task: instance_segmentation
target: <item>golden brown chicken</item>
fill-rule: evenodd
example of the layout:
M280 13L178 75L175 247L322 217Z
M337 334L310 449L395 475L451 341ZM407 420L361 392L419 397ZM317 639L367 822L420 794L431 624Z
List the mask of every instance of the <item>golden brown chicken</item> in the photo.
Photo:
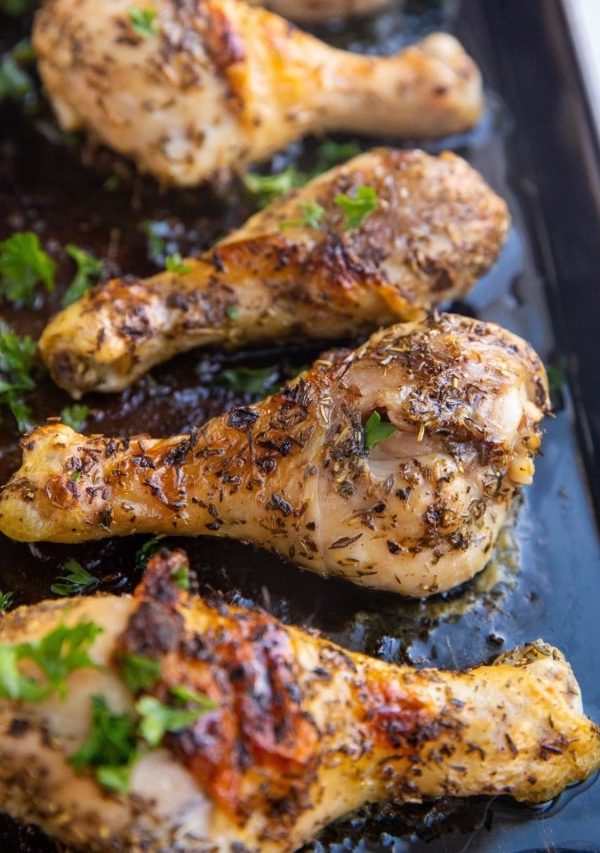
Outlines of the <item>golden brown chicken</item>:
M40 350L55 382L76 397L89 390L120 391L159 361L192 348L215 343L229 348L249 343L297 338L328 339L366 332L397 321L417 318L434 304L463 295L494 262L505 239L509 221L506 205L464 161L450 153L435 158L422 152L379 149L357 157L313 180L307 186L272 204L200 258L184 260L182 270L161 273L145 280L116 279L94 290L56 316L41 335ZM374 198L366 198L366 215L350 230L342 199L355 200L361 188L368 188Z
M484 567L514 495L533 476L533 460L540 442L538 425L548 404L544 369L534 352L518 337L494 325L454 315L443 315L377 332L359 349L322 359L278 393L253 406L237 408L184 435L164 439L86 437L61 424L49 423L22 439L23 464L0 494L0 530L16 540L73 542L136 533L230 536L257 544L317 573L339 575L356 583L422 597L460 584Z
M469 128L480 118L482 107L481 79L476 66L452 36L437 33L391 58L368 57L333 49L266 10L251 7L240 0L154 0L150 5L124 0L48 0L37 14L33 35L43 82L64 130L86 130L164 182L185 185L200 183L224 170L241 170L248 164L266 158L305 133L335 130L408 138L440 136Z
M208 603L184 593L187 567L183 553L156 555L135 597L105 596L46 602L16 610L0 621L0 808L19 820L36 823L58 840L93 853L158 853L169 849L170 853L292 853L330 821L363 804L382 800L415 801L438 797L507 794L532 804L550 799L569 784L585 779L600 766L600 730L583 715L578 684L560 652L539 641L463 673L396 666L346 651L328 641L280 623L266 613Z

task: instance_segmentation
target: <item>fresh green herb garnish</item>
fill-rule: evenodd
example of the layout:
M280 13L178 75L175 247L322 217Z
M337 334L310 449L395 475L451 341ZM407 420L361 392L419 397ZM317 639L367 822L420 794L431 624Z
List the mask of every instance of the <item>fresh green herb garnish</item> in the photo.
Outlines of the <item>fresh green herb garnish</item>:
M151 747L156 747L162 740L166 732L177 732L186 728L196 721L200 715L204 712L204 708L192 710L177 708L172 708L162 703L152 696L143 696L136 702L136 709L140 715L139 732Z
M75 403L62 409L60 413L60 417L62 422L77 432L80 432L84 426L90 412L90 407L84 404Z
M205 711L214 709L217 705L204 694L199 693L191 689L184 685L175 685L170 688L170 692L172 696L182 702L191 702L196 704Z
M90 591L99 585L99 579L90 573L76 560L71 558L62 567L66 574L59 577L55 583L51 585L51 590L55 595L64 596L68 596Z
M0 645L0 697L30 701L39 701L56 691L63 698L66 694L66 678L74 670L96 666L89 656L88 651L97 636L102 631L101 627L91 622L82 621L71 627L61 624L40 640L29 643L7 644ZM19 664L24 661L34 664L43 678L22 674Z
M92 254L81 248L73 244L67 244L66 249L67 253L75 263L77 268L74 278L62 297L61 306L64 308L81 298L87 290L89 290L102 273L103 269L102 261L98 259Z
M377 411L373 411L364 426L364 446L366 451L369 451L379 443L390 437L395 432L396 427L388 421L383 421Z
M145 571L147 567L149 559L163 547L162 539L163 541L165 535L157 535L146 542L138 549L135 555L135 569L138 571Z
M344 194L338 194L333 201L344 210L346 217L344 225L346 231L355 228L361 225L365 218L377 209L378 205L377 193L374 188L367 186L358 186L354 198Z
M4 612L10 609L12 605L13 593L9 592L4 593L0 590L0 612Z
M179 732L191 725L204 713L214 706L206 696L181 688L183 701L192 701L198 705L196 709L174 708L161 702L153 696L143 695L136 703L137 716L129 713L118 714L111 712L103 696L93 696L90 730L87 739L81 748L69 757L69 761L78 773L88 767L94 768L96 778L104 787L127 794L131 773L135 764L148 750L158 746L167 732Z
M87 767L94 767L96 778L104 787L123 793L127 792L129 781L133 765L140 756L137 744L137 722L133 715L128 713L118 714L111 712L103 696L93 696L90 727L88 736L81 748L69 757L69 762L78 773Z
M35 387L35 381L33 377L37 344L33 339L27 336L21 337L0 321L0 406L7 406L13 414L20 432L25 432L32 423L32 412L23 400L23 395Z
M340 143L330 139L325 139L319 146L317 153L317 164L313 175L322 173L339 164L345 162L361 153L361 148L357 141L351 141Z
M0 243L0 293L13 303L24 305L32 305L35 298L35 287L39 282L43 283L48 291L53 291L55 284L54 280L56 264L52 258L41 248L38 235L30 231L15 234Z
M8 15L13 17L17 17L29 12L34 5L33 0L0 0L0 10L1 10Z
M177 588L183 590L188 590L190 587L190 583L189 574L187 566L184 564L171 573L171 579Z
M256 196L260 207L265 207L275 199L292 189L304 185L309 178L308 174L301 171L294 165L290 165L284 171L270 175L264 175L250 172L245 175L244 182L247 189Z
M285 220L279 224L279 228L294 227L300 227L305 226L314 228L318 228L321 221L325 215L325 209L317 202L313 200L299 205L302 212L302 217L294 220Z
M185 274L191 272L192 266L184 263L180 252L176 251L165 259L165 266L166 270L174 273Z
M35 52L29 39L22 41L0 57L0 103L7 98L13 98L26 101L28 105L37 101L37 95L33 81L29 74L24 70L24 66L28 65L35 60Z
M157 11L150 7L141 8L133 6L128 9L128 17L133 30L141 38L146 39L151 37L156 34L157 30L155 25L156 21Z
M250 368L242 366L240 367L223 370L218 379L219 384L223 384L231 390L242 393L263 394L269 394L277 388L278 370L276 366L271 366L263 368Z
M119 657L120 671L124 682L132 693L136 693L142 690L151 688L158 680L161 674L161 666L159 661L153 659L132 654L123 653Z
M237 319L239 315L239 310L238 308L234 306L230 306L225 310L226 316L230 319Z

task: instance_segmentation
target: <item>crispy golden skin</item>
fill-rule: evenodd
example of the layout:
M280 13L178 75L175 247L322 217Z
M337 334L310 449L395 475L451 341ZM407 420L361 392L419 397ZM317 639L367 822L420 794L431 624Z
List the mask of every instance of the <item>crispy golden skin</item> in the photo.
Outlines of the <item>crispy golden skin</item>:
M326 356L276 394L255 405L234 409L185 435L158 439L143 436L130 439L79 435L60 423L44 425L22 440L23 464L0 494L0 531L16 539L72 542L138 533L232 536L271 549L288 560L325 575L336 574L360 584L418 597L448 589L469 579L484 566L513 497L533 476L533 461L540 442L539 423L548 405L544 368L527 343L495 325L455 315L442 315L380 331L355 351ZM393 434L370 448L367 424L374 412L394 426Z
M191 185L266 158L303 134L337 129L402 139L441 136L472 127L482 114L482 92L479 70L453 37L438 33L390 58L369 57L336 50L303 33L278 16L237 0L155 0L151 8L157 13L147 37L138 34L131 22L131 0L48 0L37 14L33 35L42 80L64 130L84 129L166 183Z
M58 840L93 853L121 850L131 853L225 853L242 848L249 853L291 853L332 820L365 803L383 800L416 801L437 797L508 794L532 804L550 799L569 784L586 778L600 766L600 730L582 714L580 691L569 666L558 651L540 641L500 657L495 663L459 673L397 666L347 651L315 635L279 623L269 615L190 598L174 586L186 556L178 553L156 555L135 598L107 596L48 602L20 608L0 621L0 645L38 640L60 624L71 626L90 619L103 629L90 652L99 669L79 669L68 677L66 698L49 697L40 702L0 699L0 808L18 819L36 823ZM168 734L135 764L128 793L116 794L102 788L88 768L76 774L66 758L82 745L90 726L90 697L101 696L115 713L133 712L135 697L122 679L122 654L149 658L159 665L159 678L145 691L164 703L175 687L209 696L215 706L180 732Z
M185 272L165 272L144 280L116 279L92 291L52 319L40 339L40 351L55 382L77 398L88 390L115 391L123 389L158 362L195 347L217 344L230 348L256 342L314 338L329 339L368 332L380 326L420 316L434 304L464 295L494 263L504 242L509 223L506 205L463 160L450 153L435 158L422 152L380 149L358 156L270 206L201 257L184 261ZM361 185L375 189L379 206L357 227L346 231L344 210L334 201L341 193L352 197ZM324 214L317 227L288 224L301 221L307 205L317 202Z

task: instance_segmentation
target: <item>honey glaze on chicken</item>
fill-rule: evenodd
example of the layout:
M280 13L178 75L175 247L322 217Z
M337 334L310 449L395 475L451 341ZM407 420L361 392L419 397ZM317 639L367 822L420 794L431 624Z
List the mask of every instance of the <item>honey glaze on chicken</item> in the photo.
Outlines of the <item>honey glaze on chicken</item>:
M0 682L0 803L11 816L40 825L50 835L70 845L97 853L108 851L196 853L291 853L333 819L365 803L387 800L414 802L436 797L507 794L529 803L542 802L593 773L600 764L600 730L583 715L578 684L561 653L540 641L502 656L492 665L456 672L396 666L345 650L313 634L280 623L267 614L194 598L181 589L187 566L183 553L156 554L135 596L97 596L21 607L0 622L0 646L4 659L17 656L15 680ZM46 683L42 673L18 655L23 643L37 645L55 631L94 631L93 643L70 666L70 672L39 699L24 696L32 681L43 693ZM109 757L85 749L95 724L91 709L100 705L131 725L132 737L124 785L107 776ZM141 722L149 707L189 714L184 724L169 722L156 737ZM200 700L205 702L201 713L191 710Z
M86 437L57 422L42 426L22 440L23 464L0 493L0 530L20 541L76 542L138 533L229 536L269 548L291 562L325 575L338 575L359 584L419 597L452 588L470 578L485 565L514 495L533 478L533 459L540 443L539 423L548 406L546 377L538 357L523 340L495 325L455 315L440 315L379 331L355 351L332 353L274 395L255 405L235 408L184 435L165 439ZM373 425L384 420L385 437Z

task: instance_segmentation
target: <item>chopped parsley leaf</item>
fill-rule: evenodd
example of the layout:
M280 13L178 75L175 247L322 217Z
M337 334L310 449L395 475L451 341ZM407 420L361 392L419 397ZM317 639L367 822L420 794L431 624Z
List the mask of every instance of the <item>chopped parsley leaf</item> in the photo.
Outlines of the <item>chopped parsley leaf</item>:
M63 698L66 694L66 678L74 670L96 666L89 656L89 649L102 628L93 622L81 621L71 627L61 624L41 639L29 643L7 644L0 645L0 697L30 701L39 701L56 691ZM35 665L43 678L23 674L19 666L21 661L27 661Z
M68 596L90 591L99 585L99 579L90 573L75 559L69 559L63 566L63 570L66 574L58 577L57 582L51 585L51 590L55 595L64 596Z
M4 100L10 98L18 99L25 102L27 106L34 106L37 102L37 92L31 77L23 68L33 62L35 58L35 52L29 39L25 39L17 44L9 51L0 56L0 103Z
M133 714L128 713L118 714L111 712L104 697L100 696L92 696L92 705L90 727L87 738L81 748L71 755L68 760L72 767L79 773L88 766L94 768L96 777L104 787L123 793L127 792L131 773L134 763L140 756L137 744L137 722Z
M293 227L300 227L305 226L313 228L318 228L321 221L325 215L325 210L315 199L308 202L299 204L302 212L302 217L298 219L282 221L279 225L280 228Z
M154 697L146 695L140 698L136 704L136 709L140 715L139 732L151 748L159 745L166 732L178 732L188 727L198 719L205 711L204 707L193 710L178 708L172 708L162 703Z
M142 690L147 689L152 687L160 677L161 673L161 665L159 661L149 658L133 654L124 653L119 655L119 663L121 676L126 685L132 693L137 693Z
M49 292L53 290L55 285L54 279L56 267L55 261L41 248L38 235L30 231L15 234L0 243L0 294L4 295L10 302L19 305L33 305L35 298L35 288L39 282L43 283Z
M4 593L0 590L0 612L4 612L10 609L12 605L13 593L9 592Z
M191 702L196 704L205 711L214 709L217 705L211 699L204 694L202 694L190 689L184 685L176 685L169 688L172 696L182 702Z
M343 209L346 217L344 225L345 229L348 230L359 227L367 216L376 210L378 206L377 194L374 188L367 186L359 186L353 198L341 193L334 198L335 203Z
M189 273L192 269L192 265L183 263L181 252L177 251L165 259L165 267L167 271L181 274L183 275Z
M219 384L222 384L234 391L265 395L274 391L277 387L278 370L276 366L270 366L263 368L250 368L242 366L240 367L223 370L218 379Z
M60 416L62 422L77 432L81 431L85 424L91 408L85 404L76 403L61 409Z
M244 176L244 184L251 193L257 196L257 200L260 207L265 207L278 197L292 189L304 185L309 178L308 174L301 171L294 165L290 165L284 171L274 174L266 175L250 172Z
M73 244L67 244L66 250L71 259L75 262L77 269L74 277L71 283L63 295L61 302L62 309L80 299L92 286L102 273L103 269L103 263L89 252Z
M27 13L30 12L34 4L32 0L0 0L0 10L10 16L14 17L18 17Z
M188 590L190 587L190 583L189 574L187 566L184 563L171 574L171 579L177 588L183 590Z
M131 26L133 30L140 38L145 39L149 38L156 34L157 30L155 25L156 21L157 11L150 7L141 8L133 6L128 9L128 15Z
M390 437L395 432L396 427L388 421L383 421L377 411L373 411L364 426L364 447L366 451L369 451L379 443Z
M317 153L317 164L315 170L315 174L319 174L324 172L339 164L347 161L361 153L361 148L358 142L354 141L342 142L337 142L331 139L325 139L319 146Z
M147 567L149 559L163 547L162 539L163 541L165 535L157 535L146 542L138 549L135 555L135 569L138 571L145 571Z

